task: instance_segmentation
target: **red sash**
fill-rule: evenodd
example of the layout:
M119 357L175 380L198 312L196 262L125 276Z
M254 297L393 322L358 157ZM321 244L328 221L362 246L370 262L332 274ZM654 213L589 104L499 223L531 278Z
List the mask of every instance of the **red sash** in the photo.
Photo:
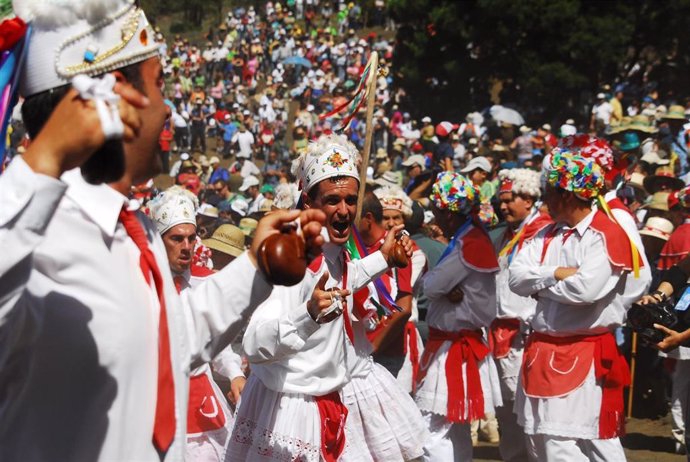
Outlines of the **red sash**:
M493 354L494 358L500 359L508 356L513 341L520 331L520 320L513 318L495 318L491 325L489 332L489 346Z
M335 391L325 395L314 397L319 410L321 426L321 452L323 459L327 462L336 462L340 456L345 446L345 424L348 413L346 406L341 401L338 392ZM299 425L299 422L294 423Z
M630 377L627 362L618 350L614 336L610 333L588 336L584 335L563 337L556 337L536 332L529 337L525 350L521 375L524 390L527 396L546 398L564 396L580 387L584 383L593 362L596 379L601 381L602 395L599 423L599 438L604 439L617 437L624 434L624 413L623 388L630 384Z
M424 379L430 361L445 341L452 341L447 357L445 367L448 393L447 420L451 422L467 423L484 417L484 402L478 364L482 360L489 354L489 348L484 342L480 331L464 330L457 332L445 332L429 327L429 338L422 359L423 368L419 371L419 383ZM462 370L462 363L466 363L467 391L467 408L465 408L465 389Z
M403 332L404 338L403 344L404 350L403 354L407 356L408 350L410 355L410 360L412 367L412 392L413 394L416 390L417 379L419 374L419 353L417 337L417 330L416 325L413 321L408 321L405 326L404 333Z
M190 377L188 413L187 420L187 430L189 434L196 434L215 430L224 427L226 419L222 408L206 374L204 373Z

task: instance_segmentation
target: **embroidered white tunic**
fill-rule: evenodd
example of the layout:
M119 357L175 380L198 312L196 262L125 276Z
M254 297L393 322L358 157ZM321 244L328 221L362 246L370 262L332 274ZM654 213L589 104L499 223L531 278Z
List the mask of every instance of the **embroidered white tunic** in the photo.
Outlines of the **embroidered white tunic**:
M0 265L0 378L0 458L4 460L46 461L63 460L120 460L159 461L159 457L152 443L157 381L159 303L154 289L147 285L139 265L140 252L117 219L126 198L109 187L88 185L77 171L65 173L61 181L36 174L18 157L0 178L0 248L4 249ZM165 460L182 460L184 455L189 369L207 362L239 332L255 306L270 293L271 286L259 275L245 253L193 292L179 297L174 286L162 240L147 217L138 214L163 277L171 343L177 425L174 442ZM225 341L211 342L222 335Z

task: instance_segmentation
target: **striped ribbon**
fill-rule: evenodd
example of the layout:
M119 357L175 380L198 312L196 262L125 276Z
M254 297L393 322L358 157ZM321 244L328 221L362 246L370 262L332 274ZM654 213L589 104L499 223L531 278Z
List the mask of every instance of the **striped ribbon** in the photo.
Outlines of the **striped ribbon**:
M338 127L334 130L343 130L348 129L353 118L366 101L369 87L370 79L374 74L371 69L372 65L372 59L370 58L363 71L360 79L353 96L350 100L344 103L325 114L320 116L320 119L328 118L343 111L347 108L347 111Z

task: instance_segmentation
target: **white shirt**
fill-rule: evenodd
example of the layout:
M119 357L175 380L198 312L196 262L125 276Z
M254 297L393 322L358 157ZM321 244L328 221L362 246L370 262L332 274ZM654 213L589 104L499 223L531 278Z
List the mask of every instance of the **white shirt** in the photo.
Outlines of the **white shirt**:
M243 164L240 170L240 175L245 178L251 175L257 176L261 174L260 170L250 159L246 159Z
M595 105L592 109L592 114L596 117L594 118L601 121L605 124L608 125L610 121L611 115L613 112L613 108L608 101L605 101L600 104Z
M426 319L429 326L443 331L454 332L464 329L475 329L488 326L496 316L496 286L494 272L481 272L470 268L461 257L463 244L459 242L449 254L423 277L424 293L429 300L428 311ZM455 303L448 300L447 294L458 285L465 295L460 303Z
M264 194L259 193L256 198L250 201L247 213L247 215L251 215L253 213L259 212L260 209L266 199L263 195Z
M250 158L253 152L252 147L254 143L254 137L252 133L248 131L234 133L232 141L233 143L237 142L239 146L239 151L237 155L240 157Z
M0 356L0 452L3 460L49 461L62 460L114 460L159 461L152 439L157 390L159 302L154 289L146 283L139 265L140 252L117 219L126 198L105 185L93 186L86 183L78 171L66 172L61 181L36 174L18 157L0 178L3 203L0 209L0 246L4 254L0 262ZM183 460L187 413L188 376L190 369L208 361L237 335L253 309L271 289L244 254L193 291L178 297L169 271L162 271L171 345L177 426L174 440L165 460ZM169 268L163 243L150 220L138 214L159 268ZM223 333L226 343L210 341Z
M324 271L330 272L325 288L342 287L343 247L327 244L323 246L325 263L315 274L309 271L302 282L292 287L275 287L269 299L256 310L246 330L243 341L244 350L251 364L252 373L259 377L264 385L273 391L314 395L323 395L339 389L348 381L353 372L361 372L354 367L360 362L355 356L345 333L342 315L329 323L317 324L309 315L306 305L317 283ZM363 259L347 262L347 288L353 292L367 284L370 280L381 275L388 268L385 260L380 252L376 252ZM347 299L347 307L350 318L354 320L352 312L353 301L351 294ZM356 332L362 329L352 328ZM357 341L363 340L357 335Z
M610 264L602 235L591 229L590 225L596 211L592 211L574 227L572 232L564 243L564 234L571 229L561 224L551 240L541 264L541 256L547 230L543 230L518 253L510 267L509 283L512 290L522 296L538 295L536 311L531 323L534 330L554 335L598 334L613 330L624 322L627 307L645 293L650 281L646 273L641 272L637 282L628 284L627 280L633 276L614 267ZM578 267L577 273L561 281L556 281L554 273L557 267Z

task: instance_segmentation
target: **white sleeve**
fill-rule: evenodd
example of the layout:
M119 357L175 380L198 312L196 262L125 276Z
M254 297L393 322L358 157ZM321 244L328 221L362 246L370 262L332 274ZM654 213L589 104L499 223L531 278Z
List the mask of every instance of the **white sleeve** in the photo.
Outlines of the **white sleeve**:
M509 286L512 291L520 296L527 297L532 295L547 287L552 286L557 283L554 274L557 266L548 266L542 265L540 256L544 245L543 231L538 236L528 242L517 254L510 265L509 270Z
M220 375L225 377L232 381L234 379L238 377L245 377L241 367L242 363L242 359L241 356L234 352L230 346L228 346L217 356L216 356L212 362L212 366L215 372L216 372Z
M247 327L243 340L243 349L250 363L266 363L288 357L300 351L309 337L319 329L320 325L313 320L307 311L306 302L299 303L299 285L294 287L276 287L270 297L255 312Z
M370 282L380 276L388 270L388 264L380 251L376 251L364 258L348 262L348 286L352 292L359 290Z
M459 254L460 249L456 246L454 250L441 261L431 270L424 275L423 280L424 293L427 298L432 300L444 297L468 276L470 270L461 260Z
M219 272L207 278L195 288L184 291L180 295L187 315L192 356L199 359L191 367L197 367L203 363L207 363L228 345L240 332L256 307L260 305L271 293L272 287L266 280L261 272L257 271L245 252Z
M610 264L607 252L603 238L597 234L593 240L585 258L575 274L539 291L539 295L563 304L576 305L589 305L603 298L615 289L623 273Z
M3 253L0 261L0 370L15 348L20 348L34 340L42 317L27 301L26 287L33 270L33 253L43 241L46 231L67 188L66 184L56 179L36 173L18 156L0 177L0 194L2 198L2 205L0 209L0 247Z

